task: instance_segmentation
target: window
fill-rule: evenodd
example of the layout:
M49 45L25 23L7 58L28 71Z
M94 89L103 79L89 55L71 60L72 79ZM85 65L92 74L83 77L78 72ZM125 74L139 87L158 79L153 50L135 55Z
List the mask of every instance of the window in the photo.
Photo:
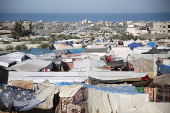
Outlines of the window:
M162 32L165 33L165 31Z
M166 28L164 25L163 28Z
M170 25L168 25L168 28L170 28Z
M161 27L161 26L160 25L160 27Z
M168 30L168 33L170 33L170 30Z

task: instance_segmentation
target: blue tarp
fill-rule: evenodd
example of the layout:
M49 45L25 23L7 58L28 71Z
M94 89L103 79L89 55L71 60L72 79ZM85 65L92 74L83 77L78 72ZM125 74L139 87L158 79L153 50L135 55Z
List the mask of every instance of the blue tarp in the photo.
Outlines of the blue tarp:
M82 49L66 49L64 50L68 50L71 54L82 53L84 49L85 48L80 48Z
M157 44L154 44L156 43L150 42L146 44L149 45L147 46L153 47Z
M100 42L100 40L98 39L94 42Z
M160 73L163 74L170 73L170 66L165 65L161 64L160 65Z
M49 50L48 46L47 48L41 49L33 48L29 50L24 50L26 49L21 48L21 52L30 54L34 55L38 55L50 53L54 53L53 52L52 50Z
M54 42L54 44L62 44L62 42Z
M127 46L133 48L137 47L141 47L141 45L137 43L134 42L130 44Z
M143 93L139 93L136 89L135 86L118 86L114 87L100 86L87 84L78 82L74 82L70 84L75 85L82 85L82 87L92 88L98 90L106 92L118 93L127 94L141 94ZM68 84L64 84L62 85L66 85ZM69 83L68 85L70 85Z

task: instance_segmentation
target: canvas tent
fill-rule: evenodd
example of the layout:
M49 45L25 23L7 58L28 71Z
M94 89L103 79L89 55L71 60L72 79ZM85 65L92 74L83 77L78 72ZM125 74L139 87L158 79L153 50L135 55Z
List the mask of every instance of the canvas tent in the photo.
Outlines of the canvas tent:
M0 66L4 67L8 67L16 63L16 61L12 60L4 59L0 59Z
M83 48L79 49L65 49L68 50L70 54L83 53L81 52L85 49Z

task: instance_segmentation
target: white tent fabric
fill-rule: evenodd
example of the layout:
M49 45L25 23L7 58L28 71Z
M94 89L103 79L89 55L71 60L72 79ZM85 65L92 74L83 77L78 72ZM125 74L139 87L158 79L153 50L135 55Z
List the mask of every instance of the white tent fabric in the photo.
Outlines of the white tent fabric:
M21 62L15 65L8 68L8 70L24 71L31 71L31 72L35 71L39 71L44 68L48 67L52 62L53 61L47 61L36 59L32 60L28 60L24 62Z
M26 60L26 58L25 53L18 52L14 52L14 53L7 54L2 56L0 56L0 58L4 58L5 59L17 61L21 62L25 60Z
M142 106L134 108L133 108L123 111L117 112L120 113L169 113L170 109L170 103L160 102L148 102L146 103Z
M84 71L97 70L95 71L99 70L97 71L102 70L97 68L104 66L102 65L106 65L106 63L102 60L97 60L92 58L88 58L86 59L81 60L77 61L74 61L73 63L74 65L72 70L70 71Z
M13 60L3 59L0 58L0 66L7 67L11 66L9 65L14 63L17 62Z
M92 77L97 79L106 80L116 80L128 78L138 78L146 76L146 73L134 72L128 71L130 72L124 71L120 72L112 71L107 72L109 71L95 71L97 72L93 71L87 71L89 77Z
M97 113L95 112L104 113L116 113L120 111L132 108L136 106L142 106L144 103L149 102L149 94L128 94L116 93L106 92L90 88L88 88L88 96L87 103L88 109L90 113Z

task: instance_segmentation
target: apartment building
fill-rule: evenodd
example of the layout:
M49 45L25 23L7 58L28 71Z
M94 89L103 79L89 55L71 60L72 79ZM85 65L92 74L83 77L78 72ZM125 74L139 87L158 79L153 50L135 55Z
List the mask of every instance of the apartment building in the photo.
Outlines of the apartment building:
M151 34L166 34L170 36L170 22L153 22L153 28L151 30Z

